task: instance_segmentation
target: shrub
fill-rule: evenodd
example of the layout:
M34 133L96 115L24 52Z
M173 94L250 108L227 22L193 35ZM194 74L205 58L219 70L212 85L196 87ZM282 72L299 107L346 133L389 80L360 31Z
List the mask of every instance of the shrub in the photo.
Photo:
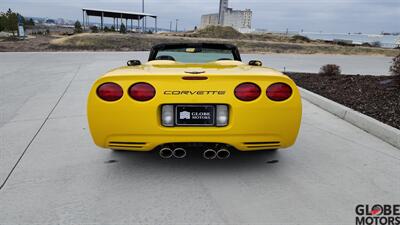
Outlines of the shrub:
M361 44L361 46L366 47L371 47L373 46L369 43L367 42L365 42Z
M122 23L120 27L120 33L126 33L126 28L124 24Z
M302 42L310 42L310 39L307 37L300 35L295 35L291 37L291 40L297 42L297 41Z
M82 33L83 29L82 31L82 26L80 22L78 21L76 21L74 25L74 33Z
M115 26L113 24L110 29L111 32L115 32Z
M400 53L399 55L393 58L393 62L391 68L390 66L390 71L393 75L397 75L400 76Z
M379 41L375 41L371 43L371 46L374 47L382 47L382 43Z
M337 44L337 45L346 46L354 46L356 45L351 42L352 41L341 40L337 40L333 42Z
M27 26L34 27L35 25L35 23L33 19L31 17L26 23Z
M90 27L90 28L93 34L94 33L98 33L99 31L97 26L94 26Z
M333 64L328 64L323 66L322 66L320 70L319 74L323 75L332 76L336 76L341 74L341 71L340 66Z

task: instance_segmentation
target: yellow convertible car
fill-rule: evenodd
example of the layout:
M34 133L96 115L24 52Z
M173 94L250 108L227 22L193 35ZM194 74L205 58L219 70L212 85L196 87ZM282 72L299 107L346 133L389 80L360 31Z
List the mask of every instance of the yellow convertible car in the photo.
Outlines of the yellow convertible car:
M185 158L188 150L199 151L207 159L227 159L232 151L246 151L273 150L290 147L295 143L301 122L302 110L300 94L295 84L290 78L275 70L263 67L261 61L251 61L247 64L243 63L238 50L235 46L226 44L194 43L192 44L163 44L155 46L151 50L148 62L143 64L137 60L128 61L128 66L115 69L105 74L96 81L89 94L87 112L90 129L94 142L100 147L115 150L142 151L157 151L162 158Z

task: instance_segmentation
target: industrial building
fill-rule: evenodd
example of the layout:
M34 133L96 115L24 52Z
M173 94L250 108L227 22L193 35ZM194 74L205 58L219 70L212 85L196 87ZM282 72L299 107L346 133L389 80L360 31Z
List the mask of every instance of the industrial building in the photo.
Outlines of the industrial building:
M202 15L201 19L201 23L200 28L204 28L211 25L230 26L242 32L247 32L251 30L252 20L252 12L250 9L240 10L235 10L229 7L229 0L220 0L219 13L217 13Z

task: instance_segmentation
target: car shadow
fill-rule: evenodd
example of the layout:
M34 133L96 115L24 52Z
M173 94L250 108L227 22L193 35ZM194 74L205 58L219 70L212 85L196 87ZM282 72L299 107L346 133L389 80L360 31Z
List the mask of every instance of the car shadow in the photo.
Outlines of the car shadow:
M212 160L207 160L202 157L202 151L189 151L187 157L183 159L177 159L173 158L169 159L162 159L157 152L140 152L118 151L114 151L109 154L110 163L118 164L118 168L123 169L134 170L139 167L144 168L151 168L151 170L156 170L165 172L165 170L176 172L187 173L187 171L201 171L205 173L212 172L217 172L222 173L227 172L245 170L243 171L256 170L262 168L271 167L278 168L280 163L282 162L282 152L278 151L268 151L246 152L233 151L230 158L225 160L220 160L216 159Z

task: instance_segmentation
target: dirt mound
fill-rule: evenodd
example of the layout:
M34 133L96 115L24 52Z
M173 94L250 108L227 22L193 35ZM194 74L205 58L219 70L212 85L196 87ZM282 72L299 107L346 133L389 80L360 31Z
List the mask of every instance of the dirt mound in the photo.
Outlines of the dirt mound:
M209 38L213 38L232 39L240 39L245 37L245 35L243 34L231 27L211 26L209 26L205 28L197 31L191 35L194 37Z
M102 51L146 51L150 50L152 46L163 43L190 42L197 42L195 41L182 39L172 38L166 38L162 36L151 35L133 34L105 33L85 33L61 38L54 40L50 42L49 48L53 50L63 51L68 50L79 50Z
M133 34L129 35L125 35L117 33L111 33L87 34L85 33L62 38L55 40L51 41L50 46L52 49L59 50L67 49L76 50L111 50L122 51L126 50L141 51L148 50L155 44L162 43L162 40L146 38L148 37L145 35L139 35Z

